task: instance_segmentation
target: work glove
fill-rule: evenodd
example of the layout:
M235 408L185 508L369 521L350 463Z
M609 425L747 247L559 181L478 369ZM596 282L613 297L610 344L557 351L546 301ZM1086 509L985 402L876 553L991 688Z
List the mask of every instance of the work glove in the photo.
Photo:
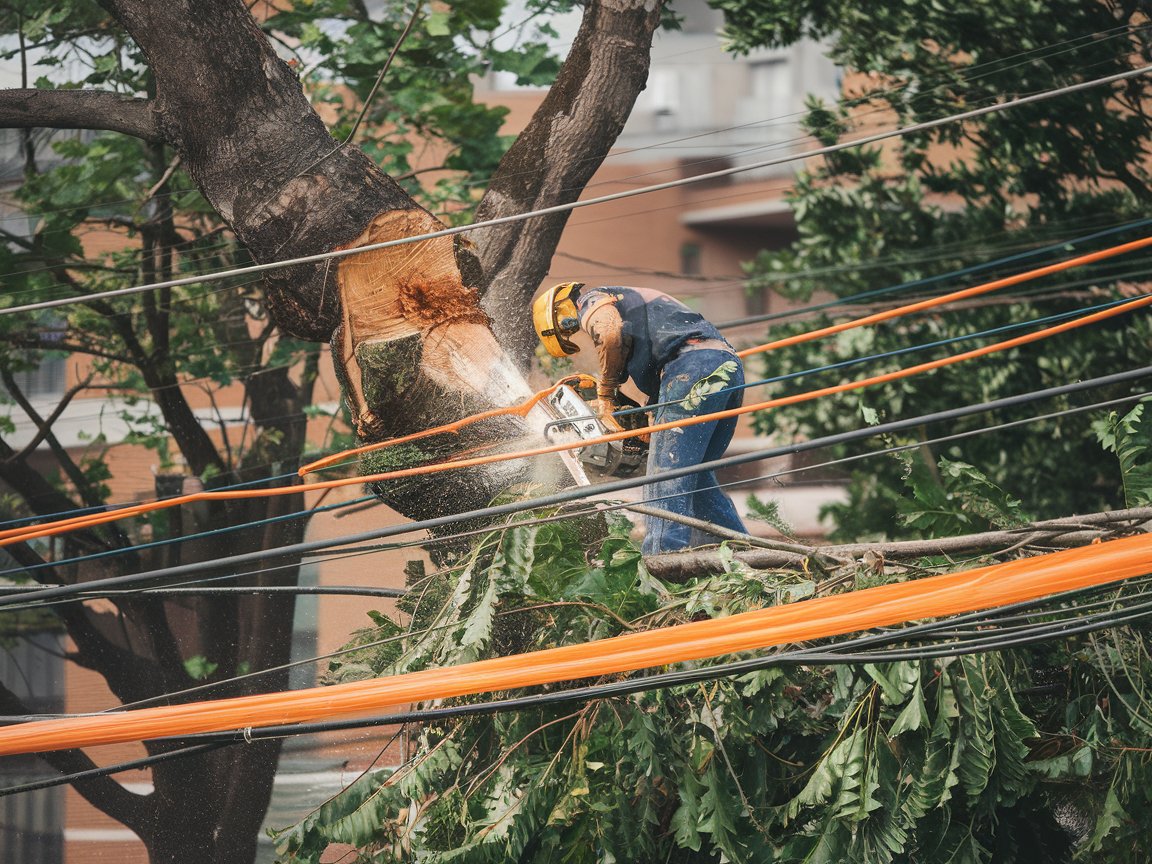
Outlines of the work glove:
M599 417L604 421L608 423L615 424L615 420L611 416L616 410L616 406L613 400L600 398L597 402L596 406Z
M617 409L616 398L617 392L615 388L609 389L598 386L596 408L598 416L611 432L621 428L619 422L612 415Z

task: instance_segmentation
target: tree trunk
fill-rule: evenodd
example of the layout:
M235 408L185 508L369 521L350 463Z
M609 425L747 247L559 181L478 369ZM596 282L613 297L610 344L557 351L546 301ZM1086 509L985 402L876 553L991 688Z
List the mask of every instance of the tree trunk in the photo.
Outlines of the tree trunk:
M156 110L163 135L180 153L185 169L258 261L267 262L394 239L443 228L358 150L336 143L308 103L291 69L278 58L240 0L179 0L161 4L136 0L103 0L144 51L157 84ZM522 400L530 393L480 307L477 292L464 284L452 241L444 238L276 272L267 279L266 297L274 319L286 332L316 341L334 336L334 353L360 437L376 441ZM536 118L503 162L482 209L484 215L499 215L574 199L616 138L646 77L651 36L659 21L660 4L631 0L590 2L570 57ZM481 263L489 268L489 306L503 321L497 331L521 362L531 355L532 337L525 306L544 272L565 221L563 215L480 235ZM468 471L429 495L420 483L378 490L395 508L415 518L483 505L516 478L516 465ZM515 421L472 429L458 444L514 437L523 431Z
M0 125L111 129L175 148L180 163L257 262L267 263L431 232L443 227L358 149L335 141L306 99L292 70L279 59L241 0L98 0L120 22L144 53L155 85L155 99L127 99L74 91L10 91L0 94ZM464 279L452 240L440 239L274 271L265 278L265 302L281 331L311 341L332 341L339 374L361 438L372 440L423 429L524 399L530 393L480 303L479 286L489 287L489 310L520 323L501 327L519 361L531 355L525 305L545 272L566 217L560 216L485 233L464 263L488 266L487 282L473 265ZM662 5L634 0L589 0L579 35L552 94L501 166L482 211L490 217L573 200L609 150L646 78L650 42ZM238 604L196 604L202 618L190 635L171 623L176 606L160 601L124 601L119 612L99 616L79 606L69 625L87 646L75 659L104 673L117 697L126 703L190 685L181 660L206 647L220 664L219 678L234 674L242 660L261 670L288 660L293 602L287 598L253 598ZM155 864L191 861L230 864L251 860L260 821L267 806L279 748L273 744L225 750L154 766L155 793L112 808L143 837ZM485 504L519 477L523 466L506 463L489 470L376 489L397 510L419 519ZM248 385L253 415L273 428L286 381L275 376ZM448 442L453 451L477 441L512 440L523 431L519 421L490 422ZM294 495L260 512L240 506L212 512L217 527L300 508ZM277 538L253 532L231 535L228 546L238 552L300 539L304 522L296 522ZM284 688L283 674L258 679L253 689ZM107 781L88 785L94 804L115 785ZM274 430L288 441L303 433L302 423ZM61 765L84 765L83 753L52 757ZM178 394L164 416L185 418ZM441 441L408 458L441 455ZM278 453L297 454L299 449L276 446ZM294 581L291 570L273 581ZM139 642L149 656L132 655Z
M308 103L291 69L278 58L240 0L186 0L161 4L136 0L105 0L147 56L157 83L156 103L164 136L180 153L184 167L258 262L270 262L440 230L444 225L420 207L358 149L336 143ZM274 272L266 281L266 300L274 320L285 332L314 341L334 338L334 355L361 438L375 440L455 420L474 412L520 401L531 393L493 337L476 290L465 287L450 238ZM413 484L381 490L395 508L415 518L486 504L514 478L507 467L469 472L432 497ZM471 436L514 437L523 429L509 421L495 430L472 429Z

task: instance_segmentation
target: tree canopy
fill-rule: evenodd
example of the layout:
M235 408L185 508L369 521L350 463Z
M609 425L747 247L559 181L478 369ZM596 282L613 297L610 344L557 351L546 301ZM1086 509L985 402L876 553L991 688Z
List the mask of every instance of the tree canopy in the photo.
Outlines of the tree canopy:
M867 312L995 279L1147 235L1144 213L1151 189L1147 154L1152 138L1146 108L1148 77L1139 78L901 137L898 146L843 150L800 178L790 194L801 238L785 251L765 251L747 267L754 286L802 299L821 291ZM1055 4L1043 15L1035 4L993 1L950 10L933 4L885 4L863 11L846 4L770 3L750 14L731 35L744 48L758 38L780 44L805 33L831 39L831 55L848 70L845 98L839 106L814 105L807 121L810 132L828 143L848 137L879 115L904 127L1017 95L1026 95L1130 70L1147 63L1147 23L1137 6L1104 2ZM842 537L909 536L940 529L925 519L902 519L896 508L910 470L948 495L974 470L992 479L1018 501L1018 515L1037 519L1122 506L1119 477L1093 439L1086 417L1042 421L937 447L925 441L920 457L870 461L866 470L853 473L850 502L831 510ZM912 316L766 356L766 375L781 376L871 356L877 360L778 384L781 393L809 389L996 341L1120 298L1142 294L1148 256L1134 253L997 292L939 314ZM1007 352L861 392L856 399L784 409L761 417L761 429L801 435L824 434L912 411L919 414L1126 369L1149 342L1147 317L1138 313ZM1031 407L999 413L995 422L1012 422L1038 413ZM779 334L820 326L826 319L810 318L797 325L776 325ZM955 432L991 422L979 416L959 425ZM936 457L948 459L953 469L937 471ZM970 530L989 526L977 517Z

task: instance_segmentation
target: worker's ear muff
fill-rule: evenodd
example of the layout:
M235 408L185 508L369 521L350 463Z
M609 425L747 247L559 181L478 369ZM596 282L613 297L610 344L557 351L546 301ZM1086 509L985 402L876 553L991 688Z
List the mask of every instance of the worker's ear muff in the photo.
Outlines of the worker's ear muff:
M579 348L568 337L579 329L578 314L572 294L584 283L570 282L556 285L542 293L533 303L533 323L541 342L551 356L561 357L578 352Z

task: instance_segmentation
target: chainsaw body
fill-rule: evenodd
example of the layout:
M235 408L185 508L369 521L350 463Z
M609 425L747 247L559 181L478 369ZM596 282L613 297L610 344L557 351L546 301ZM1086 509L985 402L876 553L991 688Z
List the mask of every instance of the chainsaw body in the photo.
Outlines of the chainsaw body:
M587 376L576 376L561 382L546 401L548 413L552 416L546 434L551 440L560 440L573 435L580 440L591 440L613 432L642 428L645 424L642 412L626 415L617 422L616 418L601 419L593 407L595 396L595 380ZM604 476L631 477L644 473L648 450L648 435L592 444L575 451L575 455L584 467Z

